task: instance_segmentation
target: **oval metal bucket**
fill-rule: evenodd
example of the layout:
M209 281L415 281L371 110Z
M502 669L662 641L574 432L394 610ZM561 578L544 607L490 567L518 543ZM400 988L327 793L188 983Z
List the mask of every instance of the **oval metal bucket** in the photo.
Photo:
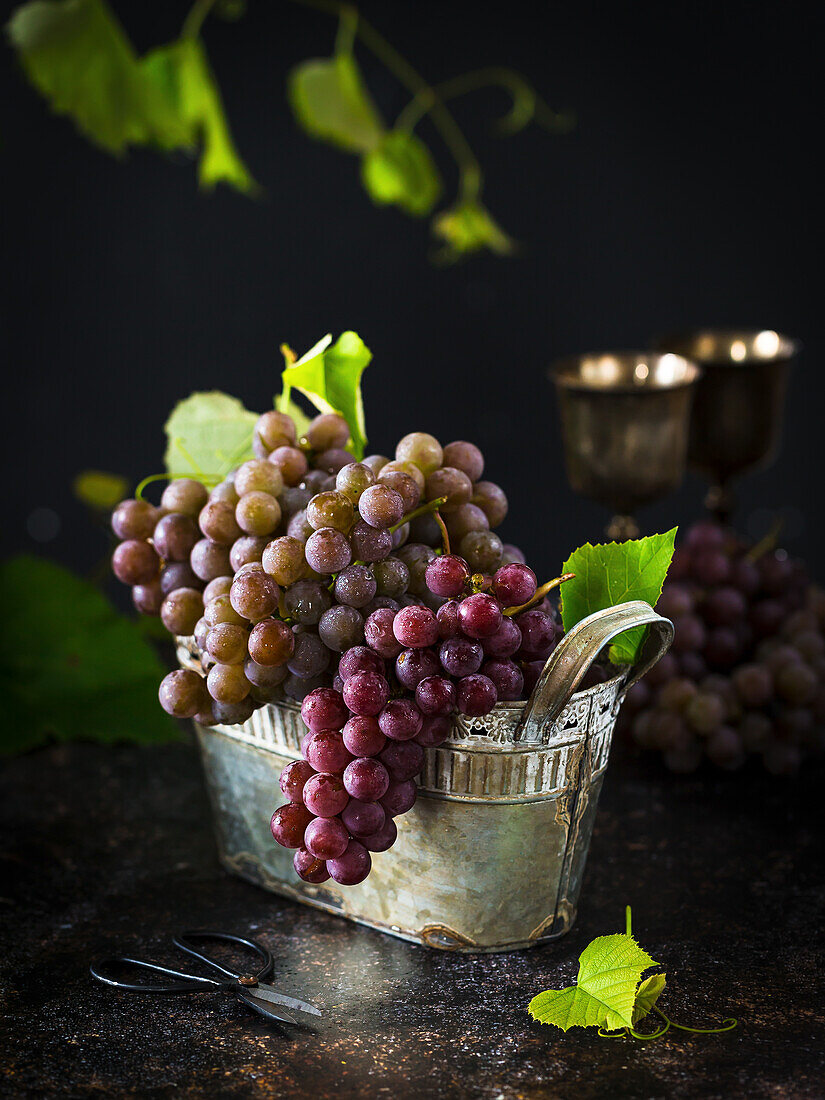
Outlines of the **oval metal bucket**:
M467 952L505 951L544 943L563 935L573 923L599 795L619 707L627 689L665 653L673 637L673 625L640 601L616 606L585 619L561 640L528 701L498 705L484 718L455 717L451 736L440 748L428 749L417 801L411 812L397 819L398 838L391 850L374 856L371 874L359 886L311 885L297 878L292 867L293 852L274 844L269 829L270 815L283 798L277 781L282 767L299 756L305 729L296 704L265 705L241 727L196 727L212 807L221 862L229 870L272 891L401 938L436 948ZM592 688L576 690L593 660L612 638L632 627L650 627L639 664ZM183 641L178 654L185 665L198 659L189 645Z

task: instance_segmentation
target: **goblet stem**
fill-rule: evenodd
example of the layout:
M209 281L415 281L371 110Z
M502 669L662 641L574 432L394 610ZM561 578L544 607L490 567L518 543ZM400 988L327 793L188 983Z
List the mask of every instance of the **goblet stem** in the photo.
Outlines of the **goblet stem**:
M707 509L720 524L727 525L736 507L736 499L729 482L720 482L711 486L706 495L704 503Z
M612 541L623 541L638 538L640 531L638 524L632 516L618 514L613 516L606 528L607 537Z

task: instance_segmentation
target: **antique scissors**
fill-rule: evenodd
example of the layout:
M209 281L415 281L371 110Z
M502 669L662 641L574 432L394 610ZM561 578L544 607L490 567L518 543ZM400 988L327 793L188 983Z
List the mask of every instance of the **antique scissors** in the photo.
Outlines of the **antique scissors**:
M181 933L173 939L175 946L223 976L223 980L183 972L125 956L107 958L91 965L90 972L97 979L117 989L128 992L173 993L190 993L220 990L230 992L245 1005L260 1015L270 1020L295 1025L307 1022L300 1019L300 1014L320 1018L323 1014L316 1005L279 993L273 986L262 980L269 976L273 967L273 959L269 950L257 941L216 931L190 931ZM262 964L256 969L237 971L230 969L199 949L198 944L208 940L219 941L254 952ZM177 979L171 982L155 982L133 983L118 980L110 975L113 968L127 966Z

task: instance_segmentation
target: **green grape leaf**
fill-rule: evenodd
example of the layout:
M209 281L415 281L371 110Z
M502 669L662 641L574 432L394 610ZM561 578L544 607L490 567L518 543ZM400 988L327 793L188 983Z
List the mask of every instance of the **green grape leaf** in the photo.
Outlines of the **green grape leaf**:
M361 168L363 184L373 201L379 204L394 204L413 216L425 216L430 213L441 195L443 187L440 175L427 146L412 132L395 130L386 134L377 146L364 156Z
M188 146L200 149L198 172L201 187L207 191L219 183L225 183L246 194L260 190L239 156L232 141L219 90L201 40L194 38L182 38L150 52L140 63L147 82L153 84L165 98L170 111L175 114L186 129Z
M345 331L333 345L330 336L325 337L296 362L285 369L282 376L285 396L288 400L291 388L297 389L321 412L337 412L345 418L350 428L353 452L357 460L362 459L366 441L364 409L361 388L361 377L372 357L372 353L355 332Z
M177 737L177 727L158 706L157 687L166 670L151 645L142 636L138 624L116 612L98 589L53 562L23 555L0 564L0 597L4 613L4 628L0 635L0 682L4 704L4 719L0 736L0 755L29 750L52 739L63 740L88 739L106 743L121 741L157 742Z
M593 545L588 543L574 551L564 564L562 572L575 574L573 579L565 582L561 589L561 607L564 630L568 631L586 616L612 606L635 600L641 600L656 606L672 558L677 527L668 532L625 542ZM611 659L616 663L634 663L648 628L639 627L619 635L610 648Z
M219 391L194 393L177 404L165 425L167 440L165 463L167 473L178 476L192 476L217 480L241 463L253 456L252 445L253 430L259 415L246 409L239 400Z
M121 475L98 470L86 470L77 475L73 482L73 493L79 500L93 508L106 511L110 510L127 495L129 487L127 479Z
M7 32L29 80L58 114L68 115L88 138L113 154L122 154L129 145L155 145L167 150L187 145L187 130L159 87L146 79L127 36L104 0L34 0L17 8L7 25Z
M585 1027L594 1026L612 1030L631 1026L637 990L644 971L657 964L628 934L617 934L595 938L580 955L577 984L561 990L546 990L533 998L528 1007L529 1014L539 1022L556 1026L566 1031L575 1026Z
M470 253L486 248L499 255L508 255L515 251L515 243L495 222L484 206L477 200L465 199L434 217L432 226L434 234L444 240L445 246L436 254L436 258L444 262L453 262Z
M297 122L310 136L330 143L350 152L367 153L378 144L384 131L383 123L371 99L355 60L350 53L341 53L332 58L309 60L295 67L289 74L287 88L289 101Z
M666 987L666 975L662 973L652 975L644 980L639 986L637 991L633 1010L632 1021L633 1028L642 1019L647 1016Z

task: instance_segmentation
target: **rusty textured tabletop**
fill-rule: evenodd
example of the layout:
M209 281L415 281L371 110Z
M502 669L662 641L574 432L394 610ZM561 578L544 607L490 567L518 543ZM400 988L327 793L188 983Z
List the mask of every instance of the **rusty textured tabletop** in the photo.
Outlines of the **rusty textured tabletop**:
M0 1050L2 1096L192 1096L310 1098L389 1097L569 1098L825 1097L825 980L823 974L823 772L812 768L794 785L760 776L675 778L619 753L607 776L576 927L567 938L552 946L499 956L461 956L430 952L278 898L223 873L217 863L195 749L182 743L161 748L55 746L4 765L1 779L3 1035ZM268 943L276 959L277 986L321 1003L329 1017L315 1032L280 1033L227 996L145 997L112 992L88 978L89 960L120 948L163 960L168 932L197 924L253 934ZM593 936L623 929L625 903L633 905L635 935L667 968L669 986L662 1003L675 1019L707 1026L727 1013L740 1017L740 1028L723 1036L672 1035L654 1043L599 1039L593 1031L563 1033L531 1022L524 1009L534 992L574 980L578 954Z

